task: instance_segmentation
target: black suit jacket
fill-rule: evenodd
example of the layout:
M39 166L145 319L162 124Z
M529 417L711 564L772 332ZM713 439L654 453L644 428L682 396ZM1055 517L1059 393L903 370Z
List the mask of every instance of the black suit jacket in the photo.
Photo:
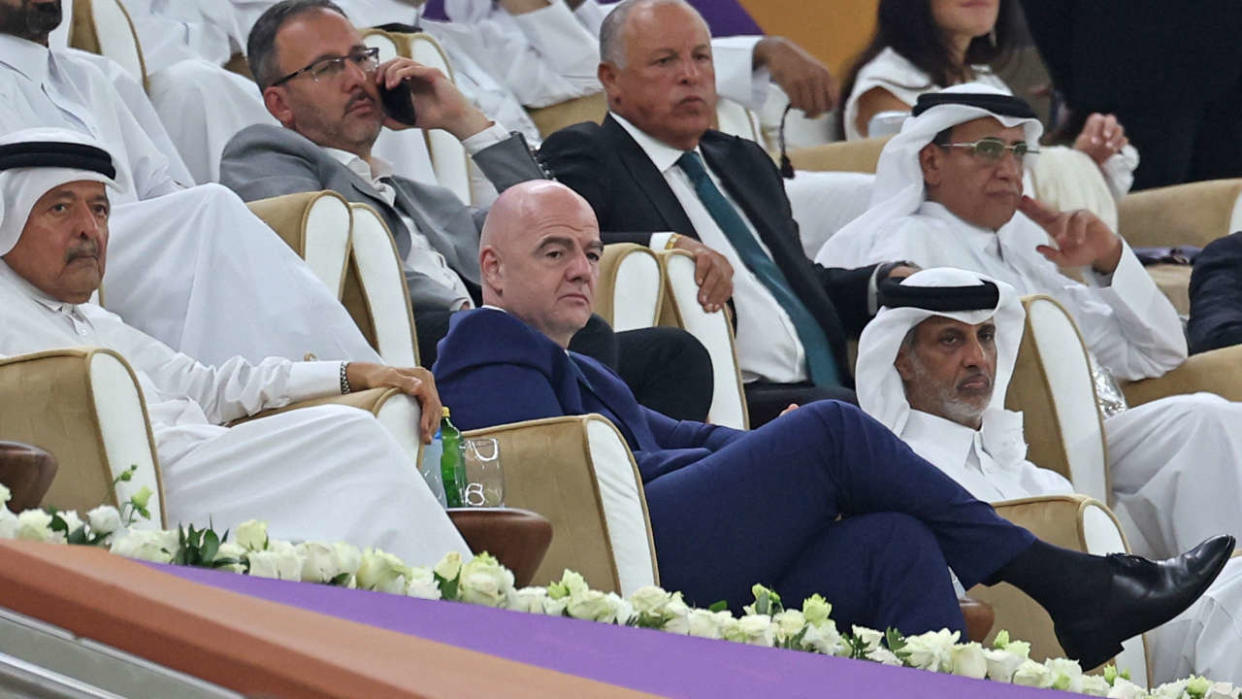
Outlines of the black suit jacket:
M1242 231L1218 239L1208 244L1196 258L1189 287L1190 309L1188 328L1189 349L1192 354L1242 343Z
M836 358L840 376L849 381L846 336L857 335L868 320L867 289L874 266L853 270L821 267L806 258L781 178L770 156L752 141L708 130L698 144L706 162L753 225L797 295L822 326ZM648 242L652 233L670 231L700 239L667 182L635 140L609 115L602 124L586 123L573 125L550 136L543 144L539 157L558 180L578 191L592 206L598 218L604 242Z

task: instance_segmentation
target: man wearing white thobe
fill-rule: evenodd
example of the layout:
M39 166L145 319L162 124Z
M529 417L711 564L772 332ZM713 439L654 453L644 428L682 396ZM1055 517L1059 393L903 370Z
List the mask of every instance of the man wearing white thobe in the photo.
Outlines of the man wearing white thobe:
M310 353L322 358L379 360L337 299L313 274L301 259L229 190L213 185L185 189L175 176L168 156L151 138L104 74L92 63L65 52L47 49L47 26L25 38L0 33L0 133L51 125L88 134L109 146L123 167L123 194L118 195L111 223L114 235L111 273L105 283L106 303L142 331L207 363L218 363L236 354L255 362L272 355L299 359ZM9 8L5 14L34 11Z
M916 273L901 284L861 335L857 372L857 390L861 407L896 433L911 448L980 499L990 502L1071 493L1073 487L1062 475L1027 461L1021 413L1004 410L1004 400L1023 331L1023 311L1013 287L964 270L937 268ZM1179 616L1147 634L1155 682L1162 683L1192 674L1204 675L1218 681L1242 681L1242 582L1242 560L1234 559L1198 602ZM950 295L963 302L950 309L943 300ZM1132 529L1125 532L1130 538L1140 534Z
M878 165L871 209L828 240L817 259L850 266L881 259L906 259L924 267L956 267L981 273L1014 286L1019 294L1050 294L1072 315L1097 366L1097 388L1113 395L1104 422L1116 514L1126 525L1134 550L1147 554L1172 550L1209 532L1242 533L1242 406L1210 393L1173 396L1128 409L1111 376L1132 380L1161 375L1183 363L1188 353L1177 314L1121 238L1088 212L1059 213L1021 196L1021 169L1016 150L1038 142L1041 126L1024 102L992 89L969 83L922 98L903 128L886 146ZM1060 275L1056 265L1083 268L1084 284Z
M159 459L168 522L230 528L252 517L268 520L272 536L293 539L345 540L356 545L381 547L414 564L430 565L447 551L470 552L431 494L411 457L369 412L331 405L300 409L226 428L229 422L298 401L380 386L394 386L420 400L423 436L433 431L440 405L431 377L424 369L396 369L375 364L332 362L296 362L272 357L254 365L237 356L215 366L205 365L126 324L120 317L88 302L103 276L108 252L109 187L120 194L118 168L99 143L68 130L45 129L22 132L27 138L0 145L0 329L0 355L15 355L74 346L104 347L121 353L132 367L144 397Z

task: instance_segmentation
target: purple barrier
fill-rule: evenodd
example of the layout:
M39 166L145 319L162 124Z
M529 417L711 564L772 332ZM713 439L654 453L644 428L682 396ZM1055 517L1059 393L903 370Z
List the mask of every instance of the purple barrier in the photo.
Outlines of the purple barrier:
M1000 698L1051 697L1049 691L1006 685L877 664L601 624L565 618L546 617L469 605L425 600L313 584L279 581L195 568L150 564L154 568L195 582L299 608L627 688L668 696L916 696L925 698L994 697Z

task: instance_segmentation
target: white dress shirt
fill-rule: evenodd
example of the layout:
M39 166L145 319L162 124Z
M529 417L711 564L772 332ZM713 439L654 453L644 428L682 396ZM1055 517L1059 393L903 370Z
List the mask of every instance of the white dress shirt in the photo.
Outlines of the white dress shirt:
M699 198L688 176L676 163L684 152L654 139L615 113L611 115L632 136L662 174L704 244L724 255L733 267L734 302L737 313L737 329L736 338L739 362L744 382L763 380L778 383L795 383L807 380L804 350L791 318L763 283L745 266L737 252ZM708 164L707 170L717 188L736 209L752 235L767 255L771 254L740 207L734 201ZM655 234L650 245L657 250L664 249L669 234Z

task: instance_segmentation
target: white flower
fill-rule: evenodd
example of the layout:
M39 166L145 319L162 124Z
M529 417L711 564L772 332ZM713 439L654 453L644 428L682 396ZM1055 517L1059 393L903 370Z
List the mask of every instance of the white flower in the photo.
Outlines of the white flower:
M725 631L725 639L752 645L772 647L775 637L775 628L772 622L772 618L766 615L752 614L741 617L735 626Z
M219 545L214 560L227 559L234 559L239 562L222 565L215 569L238 573L245 573L246 550L242 547L234 542L224 542Z
M813 626L820 627L827 623L831 623L829 618L831 613L832 606L819 594L815 594L803 601L802 612L807 622Z
M672 595L658 586L648 585L640 588L630 596L630 601L635 611L640 614L661 615L665 607L672 600Z
M179 548L178 532L172 531L132 530L121 530L123 535L114 537L110 546L110 552L128 557L160 563L169 563Z
M241 546L249 551L260 551L266 549L268 540L267 523L262 521L251 519L239 525L234 532L234 541Z
M121 518L117 509L109 505L102 505L90 510L87 514L88 521L92 534L102 536L110 534L121 527Z
M983 679L987 676L988 664L984 656L984 650L977 641L964 644L956 644L951 648L948 666L948 671L955 675L965 676L977 679Z
M845 653L845 645L833 622L829 620L819 626L808 623L807 630L802 642L803 649L826 655L836 655Z
M516 590L507 603L507 608L514 611L535 614L546 614L546 603L551 601L548 595L547 588L534 586Z
M1152 698L1165 699L1181 699L1189 687L1190 682L1190 678L1180 680L1163 684L1155 688L1151 693Z
M4 505L0 503L0 539L12 539L16 538L18 527L18 517L13 513Z
M71 534L79 528L83 526L83 523L76 511L72 510L65 511L59 511L58 514L65 523L67 527L67 533Z
M684 635L689 633L689 627L688 616L690 612L690 607L686 605L680 593L673 593L669 601L664 608L664 613L667 618L661 629L667 632Z
M589 590L589 587L583 577L577 572L566 569L563 573L561 580L548 586L548 590L549 594L552 598L557 599L579 595Z
M452 551L445 555L433 568L433 572L445 580L450 582L456 580L460 574L462 567L462 562L460 552Z
M1058 690L1078 692L1081 686L1081 679L1084 673L1077 661L1061 658L1050 658L1045 661L1045 665L1048 669L1052 677L1051 687Z
M1005 683L1010 683L1016 670L1028 659L1024 656L1011 652L1007 646L1006 649L984 649L983 653L987 666L987 671L986 675L989 680Z
M802 612L798 610L785 610L771 617L775 628L775 640L783 643L793 639L808 625Z
M579 594L570 596L566 611L573 618L595 621L608 621L615 617L613 605L605 593L589 589Z
M1110 690L1110 686L1104 677L1097 675L1082 675L1079 691L1086 695L1103 697L1107 696Z
M723 624L724 618L733 619L732 615L725 611L715 612L702 609L691 609L687 615L687 631L689 635L702 638L719 639L723 638Z
M0 506L10 501L11 497L11 493L9 489L4 485L0 484Z
M334 542L333 548L338 570L342 573L347 573L351 576L355 576L361 564L362 552L358 547L346 542Z
M300 580L301 572L301 564L296 557L291 558L281 553L269 550L249 551L247 557L250 565L249 572L250 576L286 580Z
M493 557L485 553L481 553L461 567L459 587L460 598L464 602L494 607L503 607L513 590L514 580L513 573L503 566Z
M870 651L879 647L880 642L883 638L884 634L876 630L856 625L852 627L853 636L862 644L864 651Z
M295 548L301 559L302 564L300 575L302 581L318 583L329 583L341 573L337 555L334 546L325 542L312 541L298 544Z
M1013 684L1041 688L1047 688L1051 686L1052 674L1045 665L1028 659L1018 667L1013 676Z
M31 509L23 512L17 516L17 525L16 538L26 540L41 542L49 542L59 538L63 541L63 537L51 530L52 515L40 509Z
M865 657L869 660L886 665L899 667L903 665L902 661L891 651L887 648L882 646L878 646L866 652Z
M411 570L396 556L378 549L367 548L362 554L360 565L356 574L357 586L362 589L401 594L406 594L407 578Z
M915 668L940 672L948 668L950 664L950 651L960 636L960 632L943 629L937 631L932 631L914 636L907 637L903 652L908 653L907 664Z
M1204 695L1204 699L1236 699L1240 690L1228 682L1217 682L1212 684Z
M1147 692L1144 691L1142 687L1124 678L1118 677L1107 695L1110 699L1138 699L1147 696Z
M435 600L441 599L441 592L431 569L424 567L411 567L409 573L406 594L411 597Z

